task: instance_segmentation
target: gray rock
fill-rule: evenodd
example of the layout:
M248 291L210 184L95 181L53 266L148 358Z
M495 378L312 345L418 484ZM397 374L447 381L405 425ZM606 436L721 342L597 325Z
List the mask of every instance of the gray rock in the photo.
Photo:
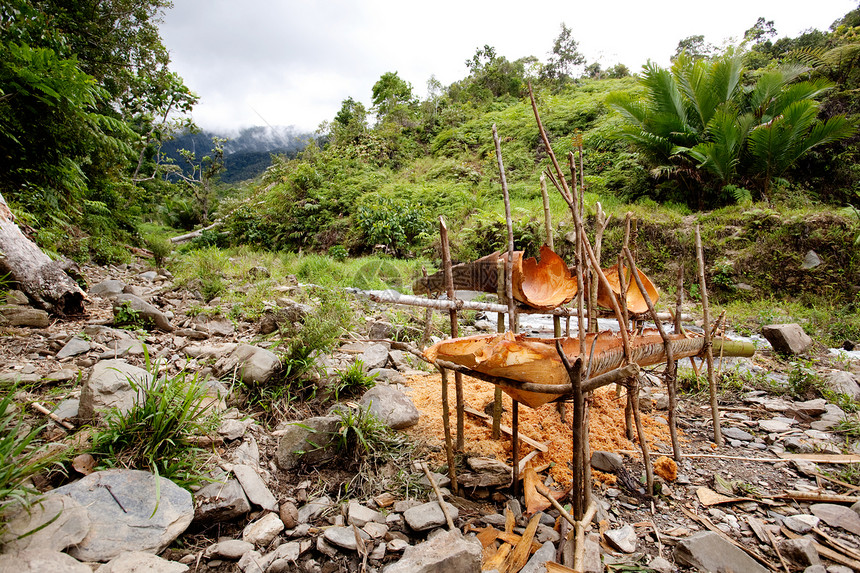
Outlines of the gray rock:
M658 573L673 573L675 570L675 568L671 562L662 557L654 557L648 564L648 568L653 570Z
M67 554L45 549L35 549L14 553L0 555L0 573L92 573L92 569L87 565L78 561Z
M547 541L536 551L532 555L525 565L520 571L520 573L546 573L546 562L554 560L556 551L554 545L551 541Z
M826 413L826 399L821 398L800 402L794 403L794 410L811 417L816 417Z
M62 401L57 406L52 413L57 416L61 420L68 420L77 417L79 414L80 399L71 398Z
M386 343L376 343L367 348L359 357L368 371L378 368L384 368L387 362L388 362L390 346Z
M731 426L722 428L722 435L728 439L744 441L749 442L754 440L754 436L747 432L736 427Z
M637 536L634 528L629 525L625 525L621 528L616 530L609 530L605 532L604 536L608 543L617 549L626 553L632 553L636 551L637 543Z
M804 569L803 573L828 573L827 568L820 564L812 565ZM851 573L850 569L845 573Z
M623 469L624 469L623 456L614 452L596 451L592 453L591 462L592 467L597 470L609 473L616 473Z
M165 478L158 478L149 472L117 469L95 472L78 481L56 489L53 494L68 495L87 509L91 522L90 530L84 539L68 551L72 556L85 561L107 561L126 551L142 551L152 553L160 553L189 526L194 515L194 511L191 494Z
M845 394L851 397L855 400L860 400L860 386L857 382L857 377L846 371L835 371L825 375L825 385L830 388L835 392Z
M251 384L262 384L266 382L279 370L281 365L277 356L269 350L245 344L238 344L230 354L217 362L214 369L220 376L235 371L243 382Z
M762 328L762 334L768 341L776 352L786 354L801 354L811 347L813 343L812 339L807 335L799 324L795 323L785 324L767 325Z
M687 565L703 571L719 573L737 572L752 573L767 573L767 570L751 557L744 552L725 540L719 535L708 530L679 541L674 550L675 562L683 565Z
M366 523L361 529L368 534L371 538L376 539L380 539L386 536L390 530L388 526L384 524L371 521Z
M324 512L332 507L332 501L326 496L310 501L298 510L298 521L300 524L309 523L315 520Z
M233 466L233 472L244 490L247 497L250 502L263 508L270 511L277 511L277 500L265 484L255 469L249 466L238 464Z
M244 573L263 573L270 563L271 561L262 555L259 551L253 550L242 556L237 565L240 571Z
M820 518L813 515L803 514L797 514L799 515L788 516L784 518L783 523L787 528L796 533L801 534L806 534L819 524Z
M229 539L214 544L208 547L204 552L204 557L231 560L235 561L241 559L245 554L254 549L253 544L239 539Z
M585 542L584 568L584 573L603 573L604 569L601 559L601 553L600 536L596 533L591 533L587 535Z
M231 520L249 512L251 508L250 503L242 487L237 480L228 480L224 483L214 482L204 487L195 494L195 501L197 505L194 518L197 523L209 524Z
M92 348L89 342L76 336L70 339L55 356L59 360L88 352Z
M321 464L332 460L337 456L335 436L341 425L341 417L333 416L315 417L304 420L299 424L293 424L288 426L285 433L280 437L276 457L276 464L283 470L290 470L302 463L313 464Z
M791 430L791 425L780 420L776 420L772 419L768 420L764 419L757 422L760 429L769 433L782 433Z
M0 325L20 327L41 328L47 328L51 323L50 317L46 311L17 305L0 305Z
M247 429L251 422L250 420L240 420L232 418L227 418L222 421L218 428L218 433L226 439L232 441L243 437Z
M446 520L443 512L438 503L434 501L413 507L404 512L403 516L406 522L413 531L422 531L441 526L446 524ZM459 517L459 513L458 509L449 503L445 502L449 514L454 521Z
M259 447L254 437L249 434L245 438L243 442L232 452L232 459L235 464L242 464L255 468L260 466L260 458Z
M482 548L480 542L473 538L464 538L459 530L445 531L420 544L406 548L403 557L397 562L385 568L383 573L480 573L481 567Z
M817 254L814 250L809 250L806 254L803 261L801 265L801 269L805 270L809 270L817 267L822 264L821 260Z
M354 551L357 549L357 544L354 531L352 527L339 527L330 527L325 529L324 534L325 540L332 545L347 549ZM356 529L364 541L370 540L370 536L365 532L360 529Z
M242 532L242 540L258 546L265 547L281 532L284 530L284 524L276 513L268 513L259 519L247 525Z
M122 281L110 279L111 280L106 280L96 284L89 288L88 293L91 295L99 296L103 298L112 298L122 294L126 285Z
M803 567L820 564L820 558L817 550L814 545L814 540L809 536L804 536L793 539L783 539L778 542L777 545L782 555L790 560Z
M99 362L95 365L86 381L82 386L80 399L79 416L85 420L93 420L100 412L114 407L121 412L127 412L134 404L136 397L143 396L144 390L150 387L153 381L153 376L145 370L132 365L122 360L106 360ZM138 387L136 390L132 384Z
M76 379L80 372L77 368L67 367L48 374L44 379L48 382L67 382Z
M6 292L5 303L9 305L17 305L22 306L29 305L29 300L26 294L19 290L12 289Z
M64 495L51 494L26 509L22 509L9 518L0 541L4 553L38 549L42 550L61 551L82 541L89 531L91 523L87 510L71 497Z
M170 332L175 329L165 314L155 307L135 295L125 293L116 296L113 301L113 310L115 318L122 308L126 306L138 314L144 322L166 332Z
M838 527L856 535L860 535L860 516L850 508L834 504L812 504L810 508L811 513L822 520L830 527Z
M203 314L199 314L192 319L192 324L194 324L196 329L205 332L211 336L232 336L236 330L235 325L228 319L219 315L217 316L210 316Z
M402 392L394 387L385 385L378 385L365 392L360 401L360 405L364 408L369 407L369 411L389 427L393 429L403 429L415 425L418 421L420 415L412 400Z
M374 376L374 380L378 383L401 384L406 384L406 378L401 373L394 369L390 368L375 368L368 371L368 376Z
M107 563L98 568L94 573L184 573L189 570L188 566L178 562L170 561L149 553L138 551L131 551L122 554L112 559Z
M348 514L347 523L356 525L358 527L364 527L368 522L385 523L385 515L366 507L355 501L350 501L348 507Z

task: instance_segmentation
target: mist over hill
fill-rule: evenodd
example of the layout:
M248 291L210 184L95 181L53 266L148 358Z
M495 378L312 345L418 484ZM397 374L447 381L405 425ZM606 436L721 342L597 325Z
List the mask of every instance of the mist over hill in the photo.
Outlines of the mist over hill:
M306 146L315 135L311 133L301 133L291 126L252 126L235 131L222 133L207 131L193 133L186 132L164 143L162 151L178 165L185 167L185 163L179 151L185 149L192 151L200 158L211 150L213 136L228 139L224 146L226 171L221 175L221 180L227 183L234 183L254 178L262 174L271 163L271 155L283 154L289 157L293 157Z

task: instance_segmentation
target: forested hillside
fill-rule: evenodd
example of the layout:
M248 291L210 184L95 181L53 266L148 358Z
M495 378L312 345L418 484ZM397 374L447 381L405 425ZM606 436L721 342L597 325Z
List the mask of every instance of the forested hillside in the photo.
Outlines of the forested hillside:
M231 138L186 134L193 128L186 116L198 99L172 70L156 25L168 2L147 0L125 4L4 1L2 5L2 59L0 63L0 152L7 167L0 176L0 190L20 221L45 249L80 260L113 261L127 257L126 245L142 245L151 229L184 228L219 221L197 244L248 245L267 249L357 255L380 251L394 257L435 256L434 222L441 214L456 222L452 239L456 259L465 261L503 246L504 234L499 176L491 135L492 124L498 127L513 204L516 246L534 254L544 238L539 176L549 164L529 100L530 85L557 157L582 150L586 205L593 218L597 201L612 215L632 209L662 242L645 263L657 266L687 239L668 236L665 225L689 218L742 229L753 211L753 227L783 229L797 219L804 230L795 247L842 251L839 267L831 272L841 296L850 298L857 281L857 261L844 250L857 233L860 174L857 169L858 71L860 10L851 11L826 31L811 30L796 38L777 38L772 23L760 18L738 45L717 50L695 35L680 41L669 70L650 64L633 74L622 63L606 69L585 61L569 28L563 24L546 63L526 54L513 60L486 44L467 59L468 76L445 87L432 77L424 100L393 69L368 88L373 102L368 110L355 93L299 153L307 137L253 127ZM761 288L771 275L745 274L742 255L723 279L729 285L751 281ZM564 253L569 226L560 197L552 195L558 250ZM279 155L260 178L247 180L272 158L253 154L252 144L274 140ZM811 211L827 222L819 233L804 220ZM724 247L741 253L742 243ZM610 225L606 241L616 240Z

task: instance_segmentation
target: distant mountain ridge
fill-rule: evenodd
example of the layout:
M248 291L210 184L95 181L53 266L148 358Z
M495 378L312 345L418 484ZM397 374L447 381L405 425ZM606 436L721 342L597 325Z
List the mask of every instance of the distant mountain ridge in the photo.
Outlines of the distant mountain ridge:
M198 158L208 154L212 147L212 137L219 137L229 139L224 145L226 170L221 176L221 180L227 183L235 183L255 178L264 172L271 164L271 155L283 154L289 157L293 157L306 146L309 141L316 136L311 133L301 133L291 126L253 126L231 132L219 133L208 131L194 133L186 132L163 144L162 151L178 165L185 167L185 162L178 151L185 149L195 152Z

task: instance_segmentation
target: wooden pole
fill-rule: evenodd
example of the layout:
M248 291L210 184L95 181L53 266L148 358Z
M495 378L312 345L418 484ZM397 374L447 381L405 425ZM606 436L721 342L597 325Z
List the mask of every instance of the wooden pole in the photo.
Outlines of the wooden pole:
M442 261L445 277L448 300L455 300L455 293L453 283L452 264L451 260L447 226L443 217L440 217L439 221L442 252ZM456 417L457 421L456 450L462 452L464 448L464 398L462 376L459 372L455 372ZM457 338L459 334L458 329L458 314L456 309L450 309L449 313L452 338Z
M454 523L449 513L441 491L428 467L426 462L422 462L421 466L437 497L438 503L446 520L449 530L455 529Z
M494 441L500 439L501 431L502 399L502 386L496 385L494 389L493 415L492 420L492 432L491 436ZM505 326L504 313L499 312L497 316L497 333L505 333Z
M451 483L451 490L456 496L458 493L458 489L455 463L450 425L450 414L448 396L448 377L447 370L440 367L442 390L443 427L445 437L446 455Z
M676 301L675 314L673 318L674 324L674 330L675 334L679 334L683 332L682 319L682 309L684 293L683 290L683 286L684 268L683 263L679 263L677 284L676 291Z
M549 196L548 194L545 175L542 172L540 179L540 187L542 196L545 222L545 241L547 246L554 251L554 241L552 229L552 217L550 209ZM554 336L559 339L562 335L561 328L561 321L559 316L555 315L553 317ZM579 288L582 288L580 284Z
M713 364L713 354L710 329L708 296L705 275L705 265L699 225L697 223L695 235L701 298L702 298L705 342L704 350L706 363L714 432L714 441L717 446L723 446L723 441L720 424L717 390Z
M624 248L624 253L632 272L633 277L648 307L663 342L667 359L666 374L666 383L669 394L669 413L668 418L674 458L676 462L681 462L682 454L678 438L673 404L675 400L674 389L674 380L676 369L676 363L671 342L661 322L657 316L656 309L639 276L637 268L631 252L628 248Z

